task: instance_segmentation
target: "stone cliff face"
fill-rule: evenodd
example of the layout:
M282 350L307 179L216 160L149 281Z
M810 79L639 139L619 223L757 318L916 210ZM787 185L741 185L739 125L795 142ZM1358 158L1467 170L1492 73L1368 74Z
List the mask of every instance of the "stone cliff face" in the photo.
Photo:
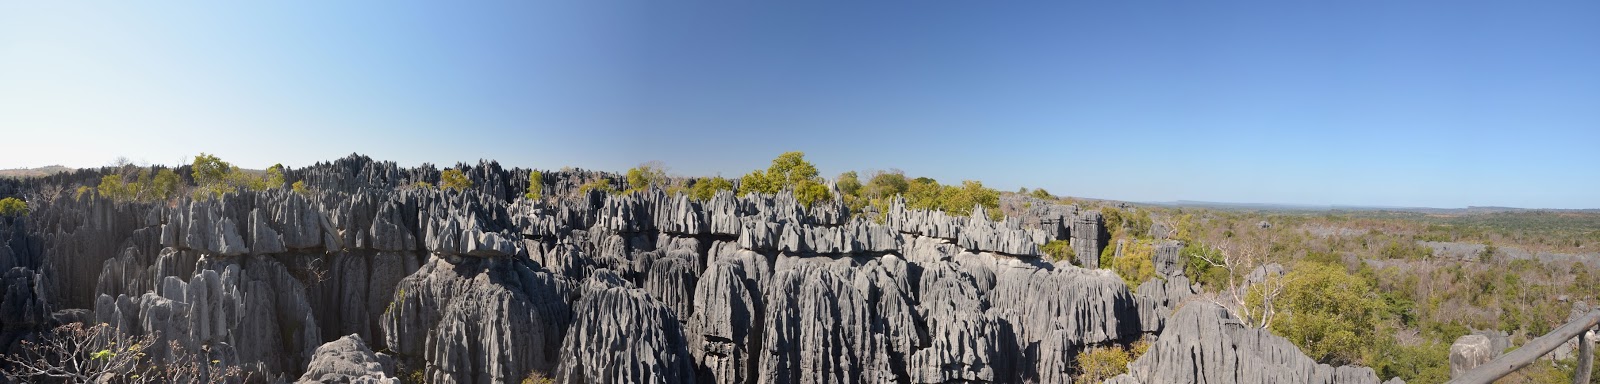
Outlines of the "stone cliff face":
M996 223L979 208L970 218L905 208L903 200L892 203L880 222L853 218L838 201L803 207L790 194L738 196L725 191L704 202L653 190L624 195L578 192L579 184L602 178L623 186L617 175L583 171L543 172L544 200L523 200L529 170L505 169L492 162L458 166L475 184L467 191L410 188L415 181L437 182L439 171L430 167L407 169L355 156L286 173L290 181L304 181L312 192L243 192L209 200L180 199L168 204L117 203L88 195L37 202L27 219L0 218L0 339L8 348L18 338L56 322L85 317L131 334L156 334L178 346L274 380L393 382L399 377L422 377L431 382L512 383L534 375L574 383L727 383L953 382L1070 383L1076 355L1088 347L1129 342L1147 334L1159 340L1123 382L1377 382L1370 369L1317 366L1282 339L1261 332L1231 328L1225 313L1183 300L1192 294L1173 242L1156 251L1158 279L1131 290L1112 272L1093 268L1107 240L1099 212L1035 203L1019 215ZM1040 244L1069 239L1086 269L1040 259ZM151 351L155 359L194 358L164 350Z

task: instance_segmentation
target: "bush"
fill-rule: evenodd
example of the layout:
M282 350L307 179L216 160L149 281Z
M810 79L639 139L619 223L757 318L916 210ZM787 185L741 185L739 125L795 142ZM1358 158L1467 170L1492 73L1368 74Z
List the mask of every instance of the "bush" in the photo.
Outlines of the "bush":
M530 200L538 200L542 198L543 192L543 183L542 172L535 170L530 172L528 189L524 196L524 197Z
M291 185L291 190L297 193L304 194L308 194L309 191L305 184L303 180L301 181L297 181Z
M8 197L0 200L0 216L24 216L29 213L29 209L25 201L19 199L14 197Z
M626 179L629 188L623 193L632 193L636 191L647 191L651 186L661 187L665 187L667 180L665 172L665 167L656 162L643 164L634 168L629 169L626 173Z
M690 189L689 196L693 199L701 201L707 201L714 197L720 191L733 191L733 186L731 181L719 176L711 178L702 178L697 180Z
M1054 200L1054 196L1046 190L1042 188L1038 188L1031 191L1029 195L1035 198L1046 200Z
M1095 347L1078 354L1076 361L1078 368L1078 374L1074 381L1094 383L1101 382L1126 372L1130 357L1128 351L1115 347Z
M1067 240L1054 240L1047 243L1041 247L1041 251L1052 258L1055 262L1068 261L1076 264L1074 251Z
M1347 273L1343 267L1319 263L1301 263L1287 275L1283 293L1278 299L1279 317L1270 325L1274 333L1292 341L1310 357L1322 363L1341 365L1363 362L1366 354L1373 349L1371 344L1380 321L1379 316L1384 305L1365 280Z
M1123 278L1128 287L1136 287L1141 283L1154 277L1153 255L1154 251L1154 244L1147 240L1130 240L1125 243L1121 256L1114 256L1110 268Z
M787 189L794 189L796 199L807 208L816 202L832 198L831 193L822 183L815 166L804 160L803 152L794 151L785 153L774 159L767 170L755 170L741 178L739 193L742 195L752 193L774 194Z
M471 179L466 176L462 171L455 169L450 169L442 172L440 176L440 188L454 189L459 191L468 189L474 186Z
M285 183L282 164L277 164L268 168L265 172L259 175L244 171L233 165L213 155L203 153L196 156L191 166L191 173L197 185L194 198L200 199L213 197L242 188L258 191L283 187Z
M181 181L175 172L169 169L164 169L154 172L150 169L140 169L135 175L112 174L103 176L100 183L95 189L100 196L119 201L164 201L171 197L176 196Z
M598 190L604 193L611 194L617 193L617 191L611 184L609 179L601 178L581 185L578 190L580 194L586 194L591 190Z

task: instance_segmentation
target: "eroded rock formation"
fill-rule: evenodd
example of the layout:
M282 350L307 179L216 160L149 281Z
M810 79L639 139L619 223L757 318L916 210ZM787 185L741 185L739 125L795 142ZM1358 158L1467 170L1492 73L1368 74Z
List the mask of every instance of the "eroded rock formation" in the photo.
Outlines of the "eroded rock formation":
M204 200L182 197L163 204L115 202L88 195L39 200L28 218L0 218L0 327L6 344L55 322L79 318L105 322L128 334L154 334L196 354L153 348L154 359L204 359L243 368L259 377L307 382L391 382L398 377L421 377L431 382L516 382L533 376L577 383L725 383L950 382L1065 383L1076 373L1075 358L1087 348L1159 336L1154 348L1136 363L1124 382L1376 382L1371 370L1315 364L1279 337L1240 327L1217 308L1195 303L1175 243L1159 245L1154 260L1159 277L1132 290L1113 272L1095 268L1108 239L1100 213L1042 201L1006 199L1012 217L993 222L981 207L968 217L910 208L895 198L877 221L851 214L839 200L803 206L790 194L737 196L724 191L703 202L653 189L626 194L579 190L595 179L626 186L619 175L579 170L543 171L544 200L522 199L530 171L486 162L456 165L474 184L464 191L412 187L416 182L438 183L440 171L429 165L412 169L353 156L285 173L290 182L302 181L308 191L242 191ZM1040 259L1040 244L1069 239L1083 268ZM96 180L99 174L89 172L33 181L53 184Z

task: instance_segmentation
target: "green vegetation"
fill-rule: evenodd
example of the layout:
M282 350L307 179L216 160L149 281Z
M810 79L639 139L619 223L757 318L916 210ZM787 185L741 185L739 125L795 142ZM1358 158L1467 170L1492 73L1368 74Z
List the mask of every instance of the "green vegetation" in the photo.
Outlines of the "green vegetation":
M650 162L630 169L625 173L628 189L622 193L629 194L639 191L648 191L652 186L665 189L668 188L669 180L665 173L665 167L658 162Z
M1152 258L1154 254L1154 245L1151 240L1143 239L1132 239L1125 242L1120 256L1115 255L1114 246L1105 248L1108 254L1103 254L1101 267L1112 269L1123 278L1128 287L1132 288L1155 276Z
M614 194L618 192L612 185L609 179L601 178L599 179L593 180L580 186L578 190L580 194L586 194L592 190L597 190L607 194Z
M213 155L202 153L197 155L191 165L191 175L195 182L194 195L195 199L205 199L236 191L241 188L258 191L262 191L272 188L281 188L286 184L282 164L277 164L260 173L245 171ZM108 175L108 179L103 179L100 189L101 195L117 199L126 199L128 187L111 183ZM176 180L175 175L169 180Z
M304 194L309 194L309 190L306 186L303 180L301 181L297 181L292 184L291 190L297 193Z
M1381 314L1386 305L1372 290L1367 282L1346 272L1342 266L1308 262L1296 266L1285 277L1284 294L1278 298L1281 315L1271 323L1271 329L1276 334L1295 341L1307 355L1320 362L1336 365L1365 363L1367 354L1374 352L1370 340L1379 327ZM1254 296L1260 296L1259 287L1252 287Z
M542 199L544 187L542 171L534 170L530 172L528 189L524 196L525 198L531 200L537 200Z
M410 187L416 189L431 189L435 187L434 185L428 182L424 181L416 181L411 184Z
M1042 188L1038 188L1031 191L1032 192L1027 192L1028 195L1035 198L1046 200L1055 200L1054 196L1046 190Z
M1071 248L1069 240L1052 240L1041 246L1041 250L1044 254L1048 255L1056 262L1072 262L1076 265L1075 258L1075 251Z
M824 186L815 166L804 160L804 152L793 151L785 153L774 159L767 170L755 170L742 177L739 191L741 195L752 193L774 194L785 190L792 189L797 200L805 206L810 207L816 202L833 198L831 192Z
M1130 355L1125 349L1114 347L1094 347L1077 355L1078 374L1074 381L1093 383L1102 382L1127 371L1127 366L1131 360Z
M719 176L710 178L701 178L696 180L690 189L689 194L690 198L701 201L708 201L716 195L720 191L730 191L734 190L732 182L722 177Z
M441 188L450 189L461 191L472 188L473 184L472 180L465 175L461 170L455 169L450 169L442 172L440 176L440 182L439 184Z
M519 382L522 384L553 384L556 382L551 378L537 371L531 371Z
M1074 381L1093 383L1103 381L1127 372L1128 364L1147 352L1151 344L1147 339L1142 338L1127 346L1114 345L1090 348L1077 356L1075 362L1077 374L1073 377Z
M29 213L29 209L27 203L20 199L13 197L8 197L6 198L0 199L0 216L7 216L16 217L25 216Z

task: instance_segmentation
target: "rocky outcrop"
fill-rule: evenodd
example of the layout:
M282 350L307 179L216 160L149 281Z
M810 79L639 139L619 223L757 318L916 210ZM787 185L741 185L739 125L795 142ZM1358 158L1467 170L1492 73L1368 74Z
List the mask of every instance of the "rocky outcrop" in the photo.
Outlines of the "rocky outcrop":
M1004 220L993 220L981 205L970 216L910 208L896 197L874 220L852 215L841 199L801 205L790 192L738 195L725 190L704 201L654 188L619 194L577 190L594 179L625 185L620 175L580 170L542 171L545 199L522 198L530 170L503 167L491 161L455 165L474 185L464 190L413 187L417 182L438 183L441 170L430 165L411 168L354 156L284 173L306 190L236 191L205 199L181 197L162 204L119 203L87 195L39 202L29 219L0 218L0 339L5 345L54 321L101 320L128 334L160 334L165 342L149 351L157 361L239 367L267 381L299 379L303 382L392 382L394 377L421 377L430 382L516 382L528 378L584 383L641 382L778 383L887 382L930 383L975 382L1038 383L1070 382L1079 352L1159 333L1159 343L1122 382L1167 382L1199 377L1214 381L1367 381L1372 372L1311 364L1290 345L1259 330L1242 329L1220 312L1197 309L1176 242L1160 244L1153 259L1158 277L1132 290L1111 271L1093 268L1108 240L1100 213L1022 196L1003 197ZM1068 239L1086 269L1040 259L1039 245ZM100 173L72 176L95 181Z
M570 302L574 291L565 279L536 270L525 260L452 256L434 256L414 274L401 281L396 288L393 300L383 315L381 326L388 348L404 357L427 361L426 375L430 380L445 382L515 382L532 372L552 373L557 363L557 346L571 320Z
M1490 338L1477 334L1460 336L1451 346L1449 356L1451 377L1458 377L1469 370L1490 361L1499 355L1499 350L1492 348Z
M744 265L736 260L727 259L712 264L699 279L694 291L692 314L684 331L690 352L695 359L697 375L702 382L719 383L746 383L752 380L757 369L755 355L761 346L760 339L762 312L758 284L747 276Z
M351 383L374 384L399 384L400 382L395 376L395 362L386 356L374 353L359 335L348 335L317 347L305 373L299 378L298 383Z
M1257 328L1246 328L1219 306L1204 301L1191 301L1178 310L1156 341L1145 354L1129 365L1129 372L1112 380L1117 383L1376 383L1380 380L1370 368L1349 366L1335 367L1318 363L1306 356L1287 340Z
M653 299L642 290L616 285L618 280L592 279L585 283L583 296L574 307L574 322L565 339L561 342L563 359L554 378L564 383L695 383L695 363L691 356L678 319L670 309Z
M1086 268L1099 268L1099 257L1106 246L1109 238L1101 213L1097 211L1088 211L1080 214L1071 220L1071 246L1075 253L1077 264Z

